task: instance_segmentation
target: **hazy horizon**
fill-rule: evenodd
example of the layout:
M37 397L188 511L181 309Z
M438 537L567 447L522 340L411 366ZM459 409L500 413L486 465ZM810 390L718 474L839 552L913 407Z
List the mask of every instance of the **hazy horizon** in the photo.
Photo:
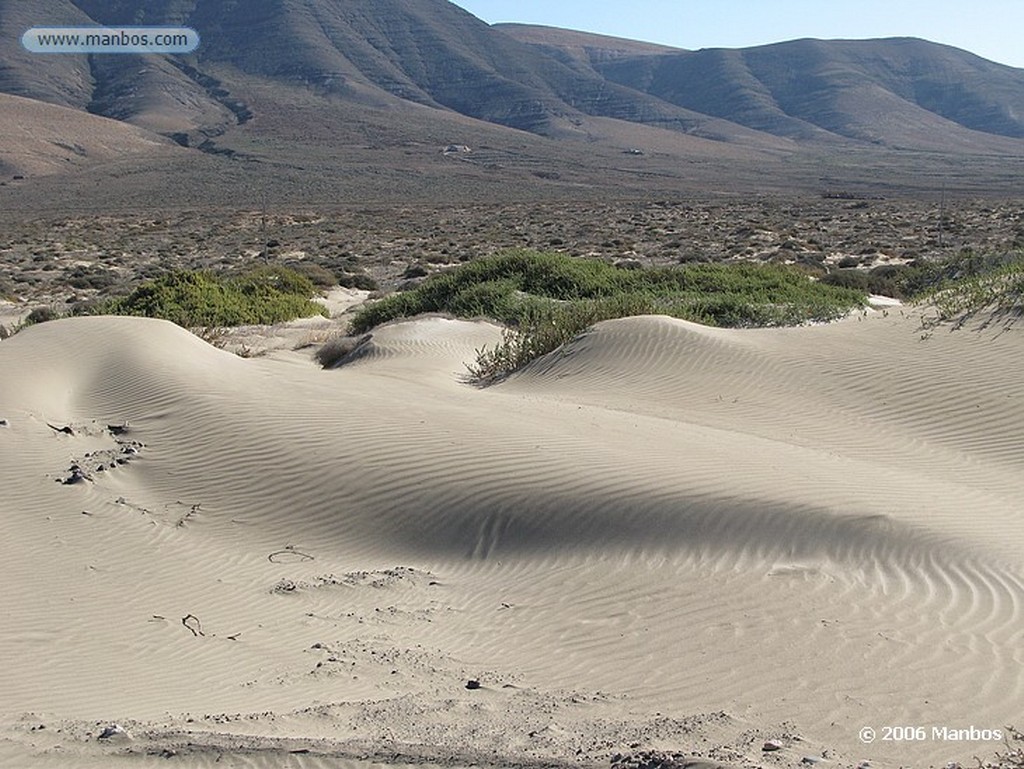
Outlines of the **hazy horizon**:
M841 1L824 4L813 0L789 0L751 3L747 0L717 0L713 2L667 2L663 0L635 0L626 11L615 3L586 3L576 0L552 3L547 0L453 0L457 5L489 23L514 22L547 25L669 45L685 49L750 47L801 38L846 39L916 37L961 48L989 60L1024 69L1024 51L1019 44L1019 31L1024 28L1024 4L1013 0L985 0L971 4L947 0L898 4L881 0Z

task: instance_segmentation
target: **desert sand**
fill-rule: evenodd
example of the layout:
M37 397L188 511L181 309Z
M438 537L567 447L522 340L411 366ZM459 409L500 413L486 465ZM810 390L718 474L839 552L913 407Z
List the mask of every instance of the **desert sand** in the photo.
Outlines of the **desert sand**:
M0 343L0 530L4 578L0 599L0 764L25 767L122 766L366 767L372 765L550 767L632 765L660 750L681 766L937 766L993 756L1001 741L949 738L1021 724L1024 681L1024 337L1021 329L923 328L919 311L896 307L824 326L728 331L655 316L609 321L503 383L483 389L464 382L464 362L501 333L489 324L429 317L379 328L358 359L332 371L317 368L308 349L243 360L164 321L89 316L35 325ZM926 739L885 740L886 726L925 728ZM876 742L861 742L862 727L876 729Z

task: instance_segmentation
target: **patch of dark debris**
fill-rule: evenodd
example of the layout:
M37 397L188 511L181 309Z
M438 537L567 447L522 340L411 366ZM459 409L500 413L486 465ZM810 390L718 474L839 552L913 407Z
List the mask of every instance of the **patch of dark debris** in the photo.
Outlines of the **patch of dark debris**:
M77 435L94 436L98 433L113 439L114 446L107 448L90 451L75 459L63 474L55 480L65 485L70 485L94 481L97 475L128 464L139 456L145 446L143 442L125 437L131 429L127 423L108 425L100 432L90 425L76 428L70 425L58 426L48 423L49 427L56 432L73 437Z
M280 594L294 593L300 590L336 587L367 587L375 589L385 589L403 585L436 584L431 573L410 567L397 566L389 569L352 571L339 576L332 574L321 575L309 580L294 580L282 577L272 588L270 592Z

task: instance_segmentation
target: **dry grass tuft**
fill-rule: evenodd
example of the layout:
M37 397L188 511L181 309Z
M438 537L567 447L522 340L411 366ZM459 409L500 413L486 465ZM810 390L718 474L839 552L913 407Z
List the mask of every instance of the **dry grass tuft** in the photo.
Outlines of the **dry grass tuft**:
M316 361L325 369L334 368L351 359L355 353L369 343L372 338L373 334L367 334L360 336L337 336L327 341L315 354Z

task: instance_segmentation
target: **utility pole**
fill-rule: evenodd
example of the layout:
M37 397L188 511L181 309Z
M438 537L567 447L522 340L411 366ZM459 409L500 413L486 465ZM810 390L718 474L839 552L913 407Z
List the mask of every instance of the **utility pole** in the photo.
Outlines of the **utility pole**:
M944 221L945 197L945 182L943 182L940 200L938 238L939 248L943 249Z

